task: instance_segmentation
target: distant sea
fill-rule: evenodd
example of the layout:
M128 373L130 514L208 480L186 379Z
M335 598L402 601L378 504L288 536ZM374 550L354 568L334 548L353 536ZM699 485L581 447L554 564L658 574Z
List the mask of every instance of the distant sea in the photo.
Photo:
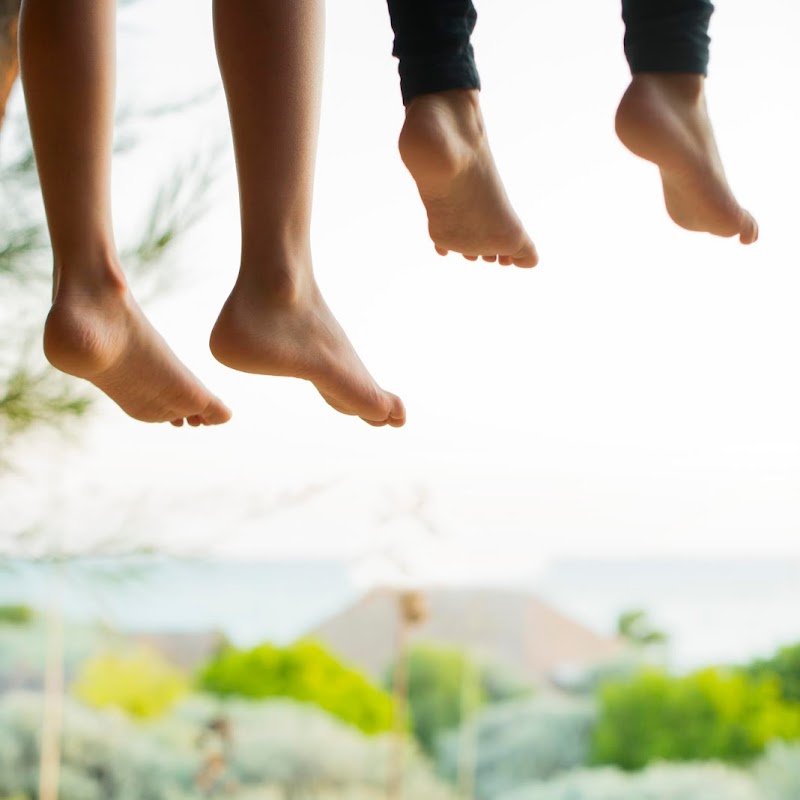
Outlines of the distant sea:
M124 631L223 631L239 645L251 645L263 640L289 642L356 600L363 593L347 564L334 561L206 562L178 561L155 558L119 561L93 560L70 564L58 569L30 562L0 561L0 604L19 602L45 609L57 591L66 616L77 622L99 621ZM620 611L641 607L670 638L669 657L677 670L715 663L736 663L772 651L777 645L800 641L800 562L788 560L567 560L554 562L532 579L494 587L535 592L565 613L601 633L612 633Z

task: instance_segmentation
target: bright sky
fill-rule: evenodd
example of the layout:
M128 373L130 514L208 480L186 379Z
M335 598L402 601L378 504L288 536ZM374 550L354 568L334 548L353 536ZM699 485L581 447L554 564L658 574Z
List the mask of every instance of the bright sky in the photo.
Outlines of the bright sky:
M480 0L475 43L484 85L482 101L494 149L510 194L540 249L541 265L531 272L437 257L427 237L422 207L395 151L402 115L386 10L379 0L373 3L331 3L314 229L316 270L330 304L378 380L405 399L410 420L404 430L377 430L332 412L305 383L235 374L216 364L207 351L207 334L234 277L238 258L237 202L223 95L193 111L158 123L146 145L116 171L115 198L121 240L131 231L159 176L197 150L223 140L222 176L208 216L165 269L177 270L176 286L148 311L179 354L236 412L232 424L209 431L142 426L102 399L92 425L70 446L43 439L24 453L25 471L4 484L9 506L23 519L80 546L120 530L173 549L256 555L358 555L401 543L404 556L419 577L481 577L529 572L554 555L729 555L798 553L800 522L800 262L797 251L800 108L798 104L800 6L780 0L721 2L714 19L709 104L733 188L761 222L762 239L755 247L682 232L665 217L655 168L630 156L614 138L613 113L627 81L618 0ZM207 2L146 0L121 13L119 100L142 107L187 97L218 83ZM442 536L432 540L411 512L422 492L428 497L425 515Z

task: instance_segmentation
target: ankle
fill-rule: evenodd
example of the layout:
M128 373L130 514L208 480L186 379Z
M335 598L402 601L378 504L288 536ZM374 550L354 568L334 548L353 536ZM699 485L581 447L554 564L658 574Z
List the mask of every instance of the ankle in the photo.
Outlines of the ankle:
M115 254L103 253L99 255L72 255L66 258L57 254L54 260L54 298L81 297L91 298L113 296L123 297L129 290L124 274Z
M317 288L311 267L302 267L286 264L282 266L276 266L275 262L271 262L269 272L249 268L243 262L233 291L240 299L266 306L289 308L299 305ZM259 261L258 266L263 266L263 262Z
M422 95L412 100L406 108L406 120L413 125L420 120L424 124L434 117L440 125L445 125L458 132L460 136L470 141L476 141L484 138L485 133L479 98L479 91L472 89L458 89Z
M696 104L702 101L704 96L705 76L698 73L636 72L632 77L632 86L655 88L680 102L688 104Z

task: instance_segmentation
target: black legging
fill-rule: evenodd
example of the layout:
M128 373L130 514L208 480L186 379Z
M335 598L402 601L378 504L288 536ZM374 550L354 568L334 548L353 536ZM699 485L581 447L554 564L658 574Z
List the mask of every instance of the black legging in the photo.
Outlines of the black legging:
M387 0L395 37L393 54L398 58L403 101L406 105L417 95L459 88L480 89L480 81L470 40L477 16L472 0ZM622 0L622 13L626 29L624 42L625 54L632 72L680 72L706 74L709 60L709 22L714 9L710 0Z

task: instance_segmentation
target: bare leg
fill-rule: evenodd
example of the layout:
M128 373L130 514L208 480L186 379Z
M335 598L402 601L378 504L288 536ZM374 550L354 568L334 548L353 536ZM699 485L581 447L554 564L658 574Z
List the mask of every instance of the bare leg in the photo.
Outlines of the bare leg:
M474 89L456 89L420 95L409 101L399 143L401 157L415 181L427 213L429 233L439 254L444 256L450 251L461 253L471 261L481 257L486 261L531 268L538 263L537 251L509 200L488 143L479 103L479 91Z
M621 141L631 152L657 165L660 171L667 211L675 223L688 230L705 232L724 237L738 236L742 244L751 244L758 239L758 227L752 216L739 205L727 181L706 107L703 75L687 73L643 72L634 74L632 81L621 101L616 117L616 130Z
M359 416L371 424L401 426L406 419L401 399L381 389L370 376L322 298L313 274L310 246L310 224L320 97L324 18L324 0L214 0L214 19L218 58L229 105L239 181L242 228L242 249L239 276L211 334L211 350L217 359L232 368L251 373L297 377L310 380L330 405L342 413Z
M118 261L112 230L110 199L110 177L115 65L115 3L111 0L25 0L21 11L19 36L22 79L54 255L53 305L45 327L45 353L53 366L94 383L134 418L152 422L171 421L177 425L185 419L194 425L227 422L231 414L178 360L143 315L130 294Z

